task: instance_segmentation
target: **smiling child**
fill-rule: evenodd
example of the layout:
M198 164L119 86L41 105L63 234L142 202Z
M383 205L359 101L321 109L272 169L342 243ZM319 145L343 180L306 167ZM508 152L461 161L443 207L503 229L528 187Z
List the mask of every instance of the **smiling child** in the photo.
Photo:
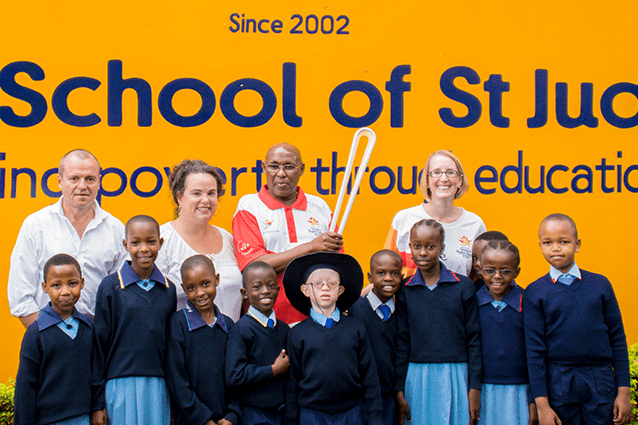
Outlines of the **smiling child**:
M226 375L228 383L240 396L243 410L242 425L262 424L281 425L284 418L285 388L289 359L285 352L289 326L282 321L277 319L273 310L279 291L279 285L276 273L272 266L264 262L256 261L246 266L243 271L243 281L242 296L250 302L249 312L238 321L229 334L226 364Z
M188 298L185 308L174 313L169 321L167 357L167 383L174 400L173 409L176 425L202 424L209 425L236 425L241 419L241 411L237 397L226 388L224 374L227 339L234 322L228 317L222 314L214 302L219 281L219 277L210 258L202 255L188 257L183 263L180 270L183 289Z

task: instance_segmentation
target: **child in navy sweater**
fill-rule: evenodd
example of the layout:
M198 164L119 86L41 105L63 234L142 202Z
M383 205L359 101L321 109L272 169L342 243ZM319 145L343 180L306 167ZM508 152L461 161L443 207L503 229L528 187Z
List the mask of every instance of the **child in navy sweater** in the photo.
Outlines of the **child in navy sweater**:
M402 271L402 260L399 254L390 250L380 250L371 257L368 278L372 286L371 293L358 299L348 311L349 316L359 319L365 325L374 355L381 388L383 407L383 425L393 425L397 424L396 411L395 371L394 367L396 359L397 322L395 313L395 294L399 289L403 278Z
M175 425L237 425L242 417L238 399L233 393L227 390L225 383L225 358L228 334L233 327L233 322L229 317L222 314L214 303L219 277L211 260L203 255L196 255L186 259L181 267L182 286L188 298L186 307L174 313L169 320L167 358L167 383L172 396Z
M99 409L103 406L92 405L91 364L91 356L93 344L93 330L90 321L73 307L79 299L84 284L79 263L68 254L56 254L46 262L43 270L44 280L42 284L43 290L50 298L50 303L41 310L36 321L28 327L22 342L19 367L15 386L14 409L14 425L37 425L55 423L62 425L69 424L88 425L92 408Z
M480 425L534 425L538 423L536 408L530 396L526 359L522 304L523 291L514 281L520 272L520 257L518 249L510 242L493 240L487 244L480 255L481 271L485 284L477 293L481 334L482 374Z
M321 252L295 258L286 268L283 279L286 293L293 307L309 317L292 328L288 338L288 354L291 358L286 400L287 404L286 424L319 425L323 424L338 425L380 425L382 409L380 388L374 358L365 328L359 320L340 314L345 311L359 298L363 281L363 274L359 265L353 257L341 253Z
M132 260L125 263L119 271L103 279L97 291L95 320L94 383L100 386L100 398L106 402L106 410L93 413L92 423L106 423L106 414L109 424L118 425L168 425L170 421L170 404L165 379L166 330L169 316L176 310L176 288L153 264L164 241L160 236L158 222L151 217L140 215L132 218L126 223L124 244Z
M397 401L399 409L399 423L404 424L404 417L414 425L466 425L478 421L480 406L481 362L478 311L474 285L470 279L449 271L439 259L444 251L444 230L440 223L430 219L414 223L410 233L410 251L418 269L414 275L406 279L396 298L397 303L398 337L396 370L397 376Z
M256 261L246 266L242 272L243 280L242 296L250 302L249 312L241 318L229 333L226 362L226 374L228 385L236 390L241 400L243 411L242 425L281 425L284 419L285 399L285 382L289 365L289 359L285 352L289 326L276 318L273 308L279 291L279 284L275 270L266 262Z
M542 221L539 231L539 244L544 257L550 264L550 272L529 285L524 294L523 303L527 358L531 389L537 405L540 425L560 423L564 425L581 424L627 424L631 414L629 366L626 339L620 311L612 286L607 278L578 268L574 260L581 244L574 221L564 214L552 214Z

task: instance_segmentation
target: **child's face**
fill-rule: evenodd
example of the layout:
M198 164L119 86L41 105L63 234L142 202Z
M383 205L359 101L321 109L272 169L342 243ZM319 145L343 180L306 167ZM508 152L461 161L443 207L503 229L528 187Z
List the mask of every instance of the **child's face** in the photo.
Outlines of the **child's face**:
M279 284L274 270L268 269L251 269L246 277L246 287L240 290L243 298L249 300L250 305L266 316L270 316L279 292Z
M520 268L516 264L516 258L515 254L507 250L502 250L488 249L482 253L481 258L482 276L489 291L495 300L500 301L511 289L512 282L520 274Z
M214 312L214 302L216 295L216 289L219 284L219 276L211 266L199 265L183 272L182 277L183 281L181 285L191 304L201 313L207 313Z
M74 265L62 265L60 266L51 266L49 270L44 282L42 283L43 291L49 295L53 309L64 319L70 317L73 311L74 306L80 298L81 292L84 286L84 279L80 277L80 273Z
M384 255L375 258L371 263L371 270L368 274L368 279L373 286L372 290L377 297L384 303L391 299L393 295L397 292L400 287L401 282L403 278L402 271L402 264L400 260L390 255Z
M340 285L340 275L336 271L329 269L318 269L311 273L307 279L306 283L301 288L304 295L310 299L312 307L316 311L325 315L330 315L334 310L339 296L344 292L345 288Z
M157 228L154 223L148 222L135 222L130 224L126 235L126 239L123 241L125 249L129 252L131 259L133 269L140 277L147 278L152 273L154 262L163 243L163 239L159 237L159 233Z
M574 263L575 255L579 250L581 242L577 237L576 230L570 222L563 220L548 220L541 224L539 231L539 242L544 258L555 268L564 273L568 272Z
M475 274L478 278L482 278L481 271L481 252L489 242L485 240L478 240L473 243L472 250L472 268Z
M439 256L443 251L444 245L441 239L439 231L431 227L425 226L420 226L411 230L410 237L410 249L412 257L417 266L422 273L427 272L436 267L439 262Z

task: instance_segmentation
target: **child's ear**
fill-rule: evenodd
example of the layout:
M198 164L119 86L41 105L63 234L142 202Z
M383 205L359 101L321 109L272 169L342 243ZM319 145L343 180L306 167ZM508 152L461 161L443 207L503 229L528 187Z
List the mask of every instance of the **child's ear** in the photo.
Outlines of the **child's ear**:
M85 281L84 277L82 277L80 283L80 290L84 289Z
M345 291L345 287L340 285L339 288L339 292L338 296L341 296Z
M48 291L47 286L45 281L43 281L42 284L43 292L48 294Z
M575 250L575 252L579 252L579 250L581 246L581 239L578 239L576 243Z
M218 287L220 283L220 276L218 272L215 276L216 280L216 285L214 286Z
M300 290L301 288L301 292L307 297L310 298L310 289L311 285L302 284Z
M123 245L125 249L128 252L129 251L127 243L127 240L125 239L123 239Z
M185 294L186 292L186 288L184 284L185 283L182 283L180 284L184 292Z
M160 237L159 240L159 249L161 249L163 245L164 241L164 239Z
M248 299L247 291L242 286L240 289L240 294L241 292L242 299Z
M521 269L521 267L519 267L515 270L514 274L514 278L517 278L519 276Z
M370 272L367 273L368 280L371 284L372 282L372 273Z

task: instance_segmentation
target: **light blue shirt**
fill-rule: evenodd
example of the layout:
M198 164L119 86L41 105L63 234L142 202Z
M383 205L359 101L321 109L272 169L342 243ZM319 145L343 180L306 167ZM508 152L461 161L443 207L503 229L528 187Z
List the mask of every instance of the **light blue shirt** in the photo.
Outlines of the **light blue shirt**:
M550 265L550 269L549 273L551 278L553 282L557 282L560 277L565 275L565 276L569 275L579 280L581 279L581 274L579 268L575 262L567 273L563 273L554 267Z
M262 326L267 327L268 320L271 319L273 320L273 326L277 325L277 321L274 310L271 312L270 316L267 316L262 313L256 309L252 306L250 306L248 312L253 318L259 322Z
M151 290L154 286L156 281L147 279L143 279L141 280L136 282L138 286L147 292Z
M325 327L328 317L318 312L312 308L311 307L310 313L310 317L317 323ZM338 308L335 308L334 312L333 312L329 318L333 320L335 322L339 322L340 318L340 312Z
M79 320L72 316L71 316L55 325L58 327L73 340L76 337L79 329Z
M374 292L370 291L367 298L372 308L381 319L383 319L383 313L378 308L383 304L389 307L391 315L395 310L395 305L394 296L389 300L385 303L382 303L378 296Z

